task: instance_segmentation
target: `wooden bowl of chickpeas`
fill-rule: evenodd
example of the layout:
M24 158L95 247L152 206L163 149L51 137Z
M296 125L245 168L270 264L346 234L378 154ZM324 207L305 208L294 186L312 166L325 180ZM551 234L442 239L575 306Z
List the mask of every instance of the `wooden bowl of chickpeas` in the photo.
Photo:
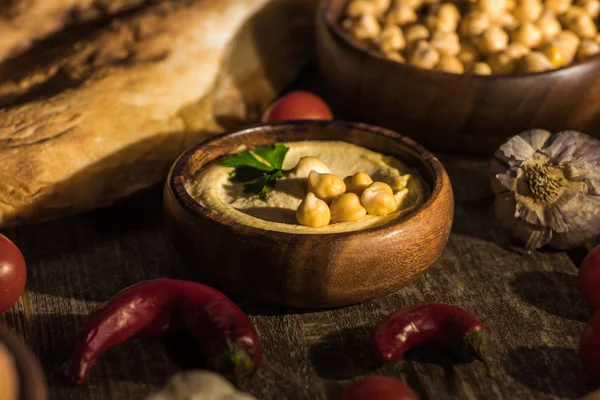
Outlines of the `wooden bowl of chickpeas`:
M600 138L600 101L596 100L600 85L600 45L597 22L600 11L600 0L325 0L320 7L317 18L317 55L319 71L324 78L326 99L346 116L399 131L433 149L477 153L491 153L509 136L526 129L539 128L554 130L575 129Z
M169 173L164 191L164 207L167 232L179 254L200 280L231 294L288 306L313 308L343 306L368 300L395 292L421 275L439 257L449 238L453 217L453 195L450 181L441 163L429 152L412 140L392 131L364 124L335 121L292 121L249 128L217 136L193 147L180 156ZM267 192L253 191L261 180L245 181L239 177L251 175L252 171L243 165L253 161L257 157L267 174L280 176ZM276 165L279 171L269 172L263 165Z

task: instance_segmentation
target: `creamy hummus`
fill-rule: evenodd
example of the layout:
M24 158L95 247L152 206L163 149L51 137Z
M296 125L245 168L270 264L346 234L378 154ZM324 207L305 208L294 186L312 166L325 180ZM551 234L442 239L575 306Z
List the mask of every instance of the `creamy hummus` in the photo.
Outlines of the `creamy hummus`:
M203 206L236 222L268 230L293 233L326 234L361 230L381 225L393 219L404 216L415 210L427 199L428 190L417 172L399 160L346 142L336 141L303 141L284 143L289 149L283 164L284 170L290 170L295 166L301 157L312 156L319 158L337 175L341 178L360 172L368 173L374 181L381 181L393 186L399 177L410 174L406 186L408 193L404 197L397 211L383 217L368 215L359 221L335 223L322 227L316 228L299 225L296 220L296 210L307 193L307 178L284 178L277 181L274 189L270 192L267 201L260 200L258 196L244 193L244 184L231 182L228 175L232 168L220 166L218 162L214 162L203 168L185 182L186 191Z

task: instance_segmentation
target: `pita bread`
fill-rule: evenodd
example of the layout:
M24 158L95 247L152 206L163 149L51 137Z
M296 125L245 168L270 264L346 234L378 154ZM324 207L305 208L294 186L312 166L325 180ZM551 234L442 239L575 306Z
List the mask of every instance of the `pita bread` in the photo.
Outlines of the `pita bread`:
M4 1L0 9L0 61L17 54L27 49L37 40L42 39L68 26L98 19L132 9L142 4L145 0L12 0Z
M247 121L255 110L265 108L282 88L295 78L312 56L313 16L317 0L183 0L153 4L130 16L114 20L106 27L72 43L67 42L35 54L26 53L0 65L0 76L11 77L0 84L0 180L0 227L54 218L103 206L163 180L174 159L184 150L200 140Z

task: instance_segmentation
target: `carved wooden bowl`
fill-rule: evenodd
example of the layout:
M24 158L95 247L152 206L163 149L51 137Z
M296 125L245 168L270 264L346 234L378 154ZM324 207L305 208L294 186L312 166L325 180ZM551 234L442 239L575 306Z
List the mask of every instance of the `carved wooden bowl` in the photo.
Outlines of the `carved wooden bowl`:
M167 230L176 248L190 267L199 273L198 279L216 287L231 295L240 295L282 305L301 307L329 307L353 304L392 293L421 275L439 256L447 243L453 219L453 197L451 184L443 166L434 156L412 140L392 131L363 124L332 121L293 121L284 123L254 127L217 136L193 147L180 156L171 169L164 190L164 206ZM250 147L303 140L339 140L349 142L400 159L417 169L430 189L430 195L424 204L413 213L380 226L354 232L323 234L297 234L272 231L240 224L204 208L189 195L183 184L196 171L211 162L229 154L241 145Z
M0 399L7 400L46 400L48 396L45 378L38 361L22 340L8 328L0 323Z
M509 137L527 129L540 128L555 131L569 129L582 131L600 138L600 103L598 96L600 89L600 55L585 62L557 70L530 74L484 76L448 73L435 70L428 70L389 60L372 51L360 48L342 31L338 24L347 0L324 0L317 13L317 50L318 68L325 82L324 96L331 105L353 119L386 127L410 136L431 149L490 154Z

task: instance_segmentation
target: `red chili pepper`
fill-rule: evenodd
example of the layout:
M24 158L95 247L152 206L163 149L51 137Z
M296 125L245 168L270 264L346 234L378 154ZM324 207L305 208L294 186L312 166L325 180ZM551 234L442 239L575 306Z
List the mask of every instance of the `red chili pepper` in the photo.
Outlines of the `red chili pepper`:
M401 381L392 377L382 376L374 376L365 378L355 382L346 389L342 394L339 400L419 400L419 398L411 388Z
M75 350L71 362L71 374L77 385L84 382L91 367L104 351L135 336L160 336L169 331L181 331L199 344L204 356L215 369L227 373L233 373L236 377L246 375L255 371L261 361L261 349L259 337L252 323L238 307L222 293L211 287L195 282L170 279L157 279L139 283L122 290L100 308L90 315L81 330L75 345Z
M398 361L406 352L413 348L432 342L440 343L449 347L457 345L458 355L467 358L474 354L484 361L490 372L486 353L489 341L489 335L486 329L474 315L458 307L436 303L426 303L402 309L392 314L376 326L372 332L371 338L377 355L383 363Z

